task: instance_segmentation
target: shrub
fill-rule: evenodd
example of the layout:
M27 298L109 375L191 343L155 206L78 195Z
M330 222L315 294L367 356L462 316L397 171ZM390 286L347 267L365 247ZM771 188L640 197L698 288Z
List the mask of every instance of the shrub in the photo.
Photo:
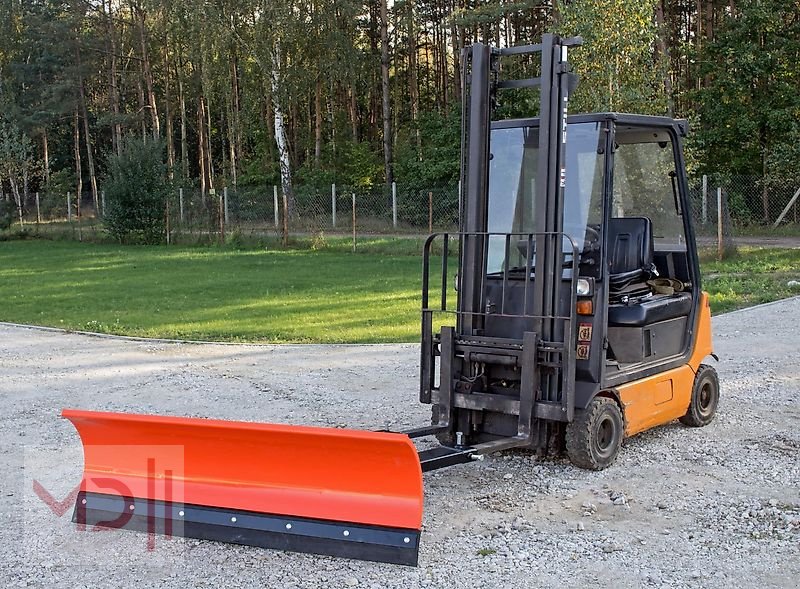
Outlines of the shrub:
M119 155L111 155L108 160L108 177L106 187L106 207L105 226L108 233L120 242L157 243L162 240L165 229L165 209L170 187L163 155L164 149L163 143L151 140L147 141L129 138L125 142Z
M14 221L15 204L11 201L7 201L1 198L0 199L0 231L9 229Z

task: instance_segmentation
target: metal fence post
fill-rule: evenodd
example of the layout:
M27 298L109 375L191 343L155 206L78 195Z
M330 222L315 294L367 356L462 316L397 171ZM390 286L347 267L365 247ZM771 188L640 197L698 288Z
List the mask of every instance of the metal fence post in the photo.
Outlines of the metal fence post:
M171 240L171 230L170 207L170 200L166 198L165 209L165 226L166 224L165 230L166 244L170 246Z
M397 228L398 221L397 218L397 184L393 180L392 185L392 210L393 228Z
M723 224L722 201L722 188L718 186L717 191L717 226L718 248L718 256L719 260L722 260L724 251L723 242Z
M334 182L331 186L332 220L332 226L335 230L337 224L336 215L336 185Z
M179 215L180 223L183 224L184 222L184 192L183 188L179 188Z
M67 192L66 200L67 210L67 218L68 222L72 222L71 205L71 196L70 192Z
M428 225L429 233L433 233L433 198L432 191L428 191L428 214L429 212L428 219L429 221Z
M800 187L798 189L780 214L777 219L773 225L773 228L777 228L788 212L796 203L800 194ZM795 210L795 218L796 216L796 208Z
M101 190L101 216L104 217L106 216L106 209L105 192Z
M228 194L228 187L226 186L223 190L224 212L224 220L226 225L230 224L229 223L229 217Z
M288 235L289 231L288 226L288 199L286 193L282 191L283 213L283 245L285 249L288 245Z
M40 199L39 192L36 192L35 195L36 212L37 218L37 224L41 223L40 204Z
M703 226L707 224L707 175L702 175L702 216L701 218Z
M356 250L356 197L355 193L352 193L352 247L354 254Z
M224 207L224 193L219 195L217 205L217 210L219 230L219 235L220 243L223 244L225 243L225 230ZM216 195L216 190L212 188L209 191L209 193L212 197Z
M279 217L278 190L277 185L274 185L273 188L274 212L274 225L277 230L280 225Z
M458 227L459 231L461 230L462 210L461 186L461 180L459 180L457 185L458 215Z

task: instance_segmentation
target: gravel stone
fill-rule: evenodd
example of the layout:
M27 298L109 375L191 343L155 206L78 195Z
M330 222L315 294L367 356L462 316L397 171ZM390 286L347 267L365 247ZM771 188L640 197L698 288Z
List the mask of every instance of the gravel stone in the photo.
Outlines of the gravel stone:
M626 497L623 493L619 492L612 492L608 495L610 499L614 505L627 505L628 501Z
M621 544L614 542L603 545L602 550L605 553L609 553L618 552L623 550L623 546Z

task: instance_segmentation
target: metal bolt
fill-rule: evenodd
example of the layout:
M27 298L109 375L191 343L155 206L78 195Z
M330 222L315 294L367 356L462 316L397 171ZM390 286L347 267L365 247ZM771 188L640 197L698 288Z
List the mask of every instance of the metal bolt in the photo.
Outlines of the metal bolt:
M409 537L405 537L404 539L404 543L408 544L409 542L410 544L410 539Z
M231 522L235 523L237 520L237 518L235 517L231 517Z
M129 510L133 511L135 509L135 505L130 505L129 508Z
M346 537L350 535L350 532L348 530L344 530L343 535Z
M286 529L289 530L293 529L292 528L292 524L288 523L286 525Z
M82 499L81 503L84 505L86 505L87 502L86 499Z
M184 511L180 510L182 511L179 511L179 516L182 517L185 515Z

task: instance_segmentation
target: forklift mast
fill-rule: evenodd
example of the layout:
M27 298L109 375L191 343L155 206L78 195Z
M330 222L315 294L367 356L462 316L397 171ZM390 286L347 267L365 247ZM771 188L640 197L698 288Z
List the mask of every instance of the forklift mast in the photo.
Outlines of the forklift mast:
M551 433L548 423L537 424L538 418L551 422L571 421L574 410L574 297L577 272L572 272L565 284L563 271L567 257L578 260L576 245L563 231L568 99L578 81L567 61L568 48L582 44L580 38L566 39L547 33L539 44L500 49L478 43L464 50L462 75L463 95L459 234L433 234L426 244L423 261L422 351L420 401L433 404L433 426L442 444L480 454L510 447L546 445ZM535 186L532 205L535 226L516 233L489 232L489 176L492 115L502 89L538 88L539 121ZM541 61L539 76L525 79L501 79L503 57L538 56ZM458 244L459 260L455 287L458 292L456 310L447 308L448 262L451 241ZM492 281L502 294L489 296L487 261L491 247L503 243L503 271ZM431 258L442 244L441 304L430 306ZM434 320L441 313L455 314L455 325L442 325L439 333L435 333ZM509 260L516 249L525 257L525 268L512 267Z
M569 92L577 83L577 76L570 71L567 56L568 47L582 44L580 38L564 39L552 34L545 34L540 44L501 49L477 43L464 50L463 88L461 195L461 231L465 233L486 233L488 229L488 182L491 116L498 97L498 89L540 88L539 133L539 156L534 206L536 211L545 213L536 216L536 241L537 263L533 269L535 276L544 276L545 280L536 281L534 299L535 330L544 340L552 337L554 325L543 318L555 312L561 280L555 278L561 251L560 244L553 250L547 236L562 233L564 192L566 176L565 155ZM485 261L478 240L468 238L460 262L461 274L459 308L463 321L458 330L460 335L473 335L480 329L479 321ZM502 56L541 54L541 72L539 77L520 80L498 80Z

